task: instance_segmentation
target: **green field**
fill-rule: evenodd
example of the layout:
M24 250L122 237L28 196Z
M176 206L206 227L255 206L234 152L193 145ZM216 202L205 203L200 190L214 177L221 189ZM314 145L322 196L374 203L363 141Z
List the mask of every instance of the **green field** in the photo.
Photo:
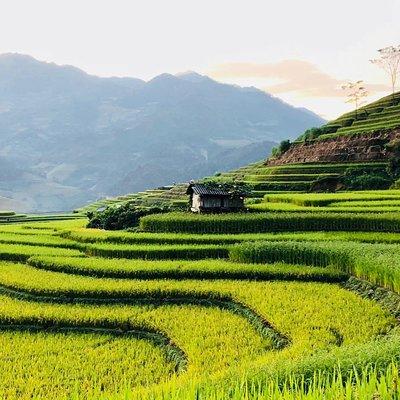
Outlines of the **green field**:
M348 169L366 172L384 172L387 167L387 163L378 162L360 163L309 164L296 164L277 166L266 166L264 160L232 171L216 174L216 176L205 178L204 181L211 181L217 184L228 182L242 182L249 186L251 191L245 204L251 209L256 209L261 206L252 207L267 195L274 194L289 194L307 192L311 189L313 184L322 178L342 176ZM165 187L161 189L151 190L127 196L121 196L110 199L103 199L76 210L75 215L85 215L85 213L103 209L106 207L124 204L128 202L134 205L146 208L147 207L168 205L177 211L186 210L188 202L185 193L187 185L181 184L173 187ZM396 195L400 196L398 191Z
M400 358L400 335L398 325L400 314L400 243L399 190L331 194L269 193L252 205L254 212L222 215L196 215L180 212L142 217L139 232L88 230L84 219L0 225L0 334L1 352L0 398L9 399L244 399L393 399L400 395L397 383Z
M393 95L389 95L360 108L357 112L353 111L345 114L321 127L329 132L319 136L317 140L321 140L346 135L351 135L369 133L385 130L388 130L400 127L400 91Z

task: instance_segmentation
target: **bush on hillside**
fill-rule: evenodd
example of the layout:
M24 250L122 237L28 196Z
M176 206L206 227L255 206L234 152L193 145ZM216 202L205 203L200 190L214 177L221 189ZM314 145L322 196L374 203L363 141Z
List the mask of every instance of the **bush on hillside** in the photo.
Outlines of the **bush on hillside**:
M386 171L378 170L373 170L368 172L358 169L352 168L348 168L345 172L342 178L342 183L345 185L346 189L357 190L369 190L388 189L391 185L393 183L393 179L388 175Z
M314 127L309 129L304 132L297 140L298 141L311 141L316 139L320 136L326 134L334 133L342 126L338 125L328 125L330 126Z
M392 184L391 189L400 189L400 179L398 179Z
M170 211L170 206L152 207L147 208L141 207L137 207L130 203L124 203L126 204L115 206L108 206L104 211L89 212L87 215L89 219L88 228L95 228L109 230L119 230L136 227L139 225L139 219L144 216L157 213L161 213Z
M400 157L391 157L388 162L388 167L387 165L386 171L390 177L391 176L394 179L398 179L400 176Z
M387 171L389 175L396 179L400 177L400 139L395 139L387 143L385 147L392 155L389 160Z
M291 143L290 140L285 140L281 141L278 147L274 147L272 150L272 156L274 157L278 157L285 153L291 147Z
M400 139L397 138L392 140L388 143L387 143L385 147L391 151L398 154L396 155L399 155L400 153Z
M211 179L202 181L203 185L211 189L217 188L228 192L233 195L242 195L246 196L251 194L252 190L251 186L243 182L231 181L215 181Z

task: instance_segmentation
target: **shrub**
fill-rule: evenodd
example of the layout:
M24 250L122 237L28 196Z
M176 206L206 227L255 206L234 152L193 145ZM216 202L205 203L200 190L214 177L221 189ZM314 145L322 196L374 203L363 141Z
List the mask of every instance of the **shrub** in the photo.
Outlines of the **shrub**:
M400 157L390 157L389 160L386 170L387 174L391 177L395 179L400 177Z
M393 184L391 187L391 189L400 189L400 179L397 179Z
M382 189L388 189L392 183L393 180L391 178L385 171L378 170L374 170L366 172L358 169L348 168L345 172L342 179L343 183L347 189L359 190Z
M89 219L88 228L96 228L108 230L118 230L130 228L138 226L140 218L146 215L170 211L170 206L151 207L147 208L143 207L138 207L129 202L121 205L107 207L104 211L90 212L87 215Z
M284 140L282 141L281 141L278 147L274 147L272 150L272 156L274 157L278 157L280 156L290 149L291 145L291 144L290 140Z
M232 195L242 195L246 196L251 194L251 186L244 182L227 181L223 181L217 182L212 180L208 180L202 182L203 185L211 189L213 189L217 188L226 191Z
M338 125L328 125L326 126L318 127L314 127L307 130L296 140L299 141L311 141L316 139L320 136L326 134L334 133L342 126Z

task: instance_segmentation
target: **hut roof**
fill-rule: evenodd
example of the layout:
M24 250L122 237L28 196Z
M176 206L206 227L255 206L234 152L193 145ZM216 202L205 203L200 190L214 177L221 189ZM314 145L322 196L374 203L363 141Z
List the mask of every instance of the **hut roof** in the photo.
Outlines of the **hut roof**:
M229 196L233 195L226 190L225 190L216 186L212 186L201 184L190 184L188 188L187 189L186 194L194 194L201 195L220 196Z

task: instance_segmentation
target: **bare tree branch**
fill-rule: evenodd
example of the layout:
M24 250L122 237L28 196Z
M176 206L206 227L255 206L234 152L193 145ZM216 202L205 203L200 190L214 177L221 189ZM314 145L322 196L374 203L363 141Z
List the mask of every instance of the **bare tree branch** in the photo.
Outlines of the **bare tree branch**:
M349 82L344 85L342 85L342 89L346 91L347 95L346 103L354 103L355 107L356 119L358 119L358 110L361 105L365 103L364 99L368 96L368 92L364 86L364 82L361 80L354 82Z
M381 68L389 75L392 88L393 102L394 100L394 95L397 81L400 71L400 45L396 46L391 46L384 48L378 50L381 57L370 61Z

